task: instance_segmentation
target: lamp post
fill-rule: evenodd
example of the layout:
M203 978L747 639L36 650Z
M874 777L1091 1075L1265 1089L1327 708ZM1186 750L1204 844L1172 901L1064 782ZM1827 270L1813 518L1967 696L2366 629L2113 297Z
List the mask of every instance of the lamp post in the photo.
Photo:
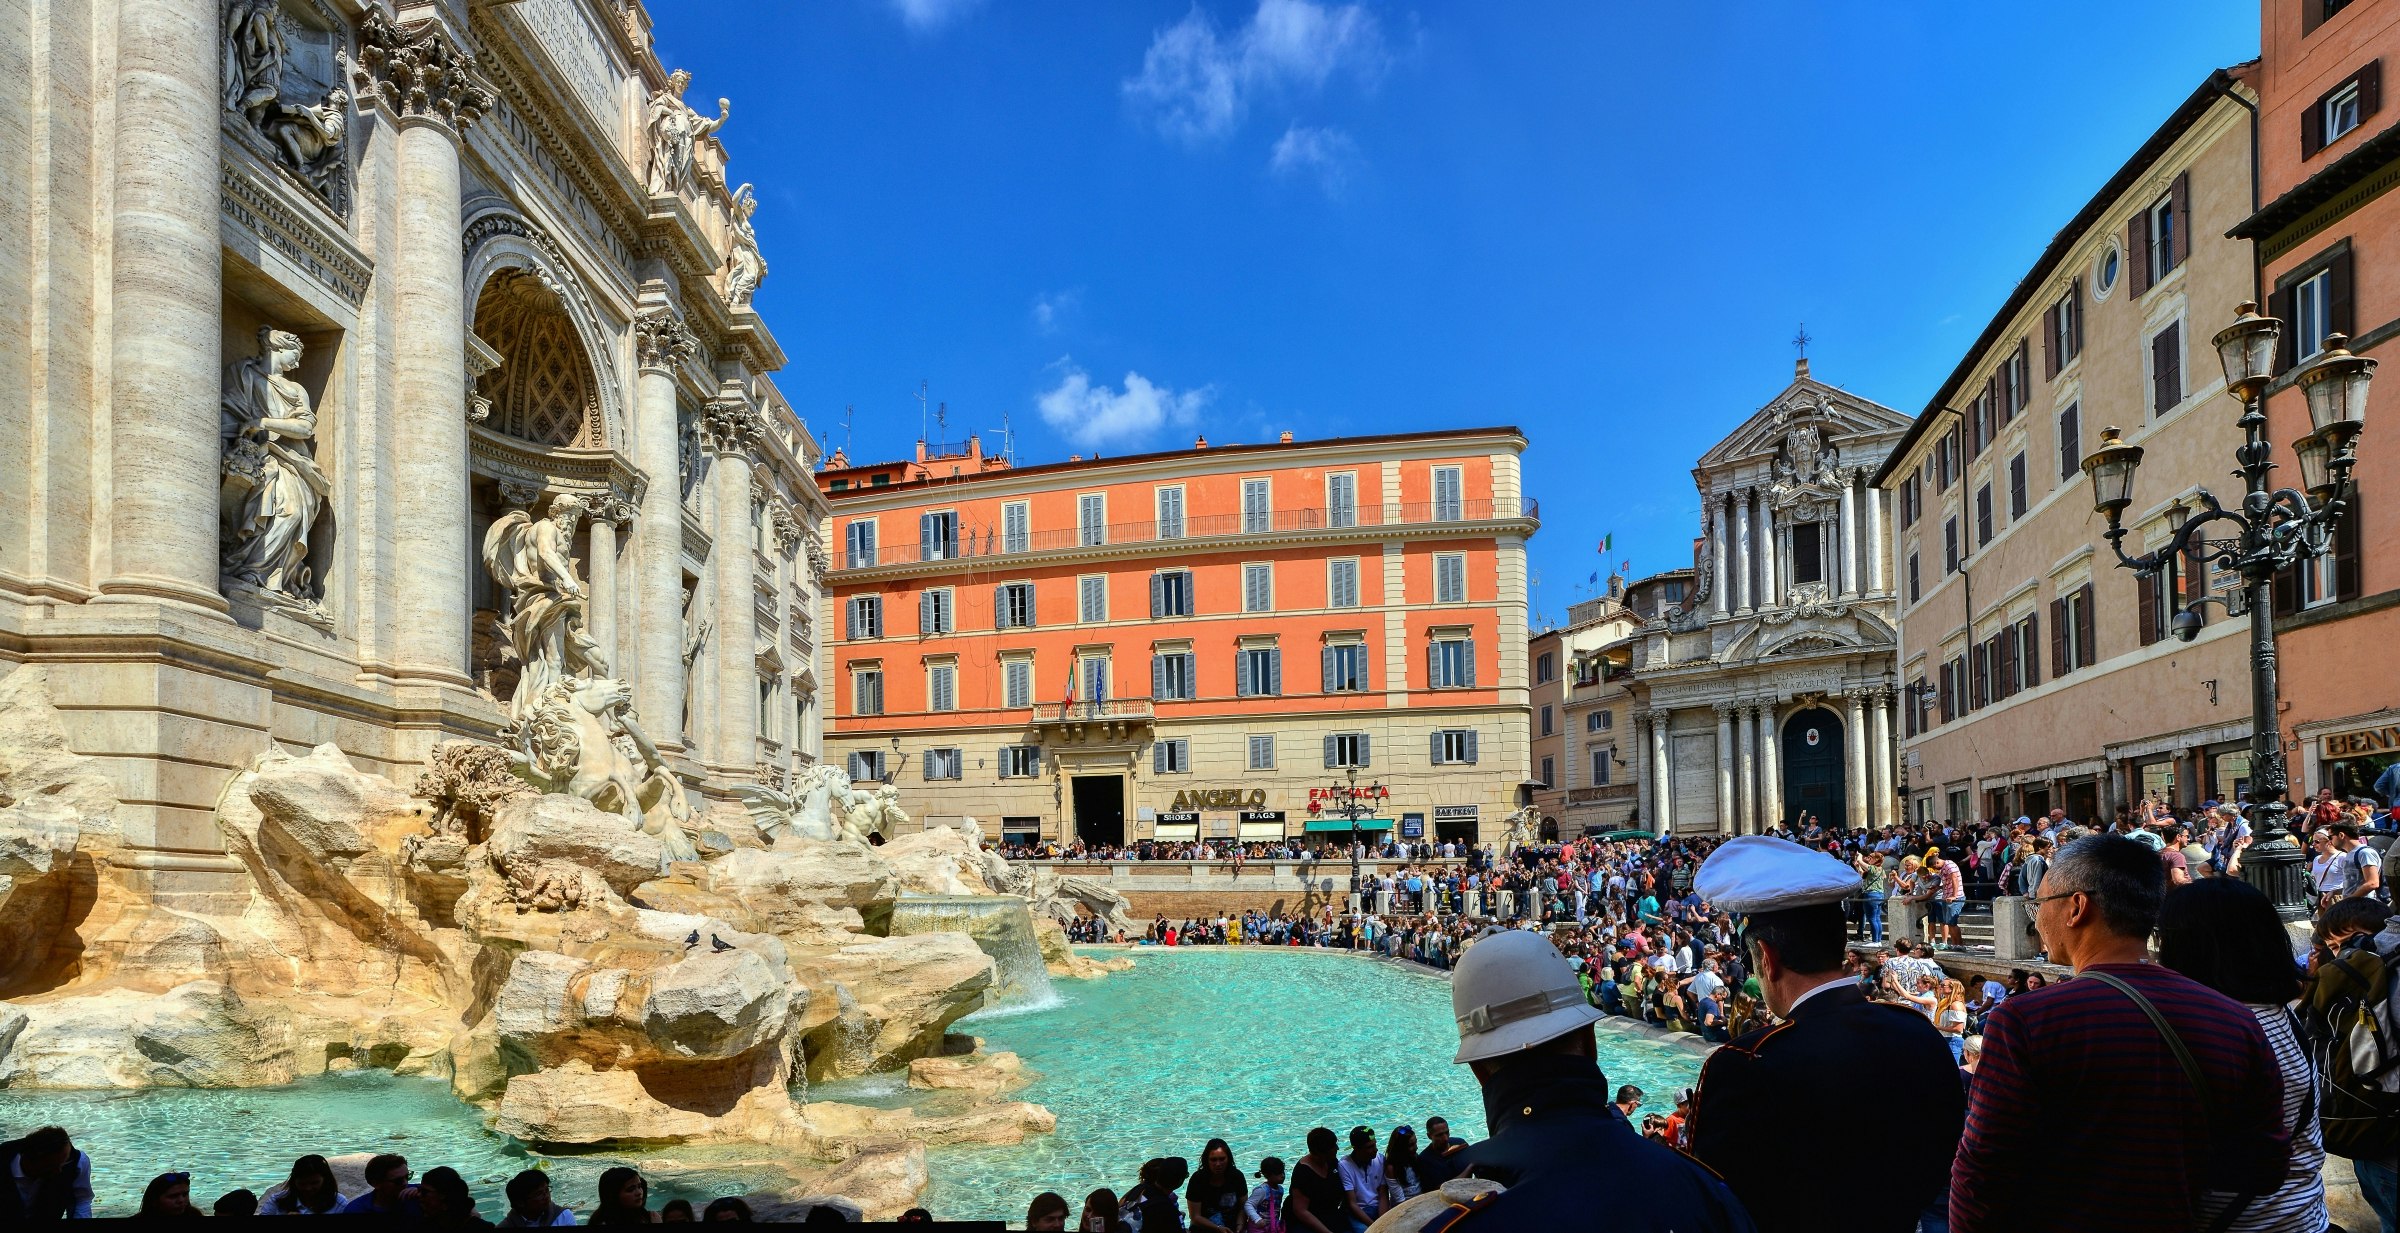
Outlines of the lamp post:
M2120 566L2149 579L2178 558L2209 562L2240 575L2243 589L2229 597L2200 596L2173 614L2169 631L2181 641L2193 641L2202 625L2201 606L2213 602L2250 619L2253 729L2250 779L2256 841L2244 856L2244 877L2268 892L2286 921L2307 918L2304 856L2283 834L2288 778L2280 737L2273 589L2276 573L2333 552L2335 527L2348 505L2350 477L2376 361L2349 353L2343 334L2327 335L2323 351L2295 376L2310 410L2311 431L2293 443L2303 479L2301 489L2271 487L2272 454L2263 402L2284 323L2257 314L2255 302L2238 306L2237 319L2212 340L2225 373L2228 394L2240 401L2244 442L2234 453L2246 487L2238 510L2224 508L2205 488L2195 494L2201 510L2180 524L2165 547L2137 558L2124 552L2122 514L2130 504L2143 449L2124 444L2117 428L2104 429L2101 445L2081 463L2092 487L2094 509L2107 517L2107 537ZM2230 538L2204 538L2203 528L2226 523Z

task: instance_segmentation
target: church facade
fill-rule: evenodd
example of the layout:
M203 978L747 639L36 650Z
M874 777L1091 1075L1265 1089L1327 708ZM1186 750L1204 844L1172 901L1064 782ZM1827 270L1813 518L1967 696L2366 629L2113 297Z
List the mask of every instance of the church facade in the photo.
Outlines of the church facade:
M1635 639L1633 740L1642 790L1641 815L1657 833L1758 833L1779 822L1791 827L1810 815L1828 825L1885 826L1899 819L1894 775L1894 583L1879 491L1868 482L1911 421L1903 414L1810 378L1803 359L1792 384L1701 457L1692 474L1703 504L1695 584L1682 604L1660 610Z
M0 475L0 668L42 671L75 751L98 758L117 791L125 840L109 871L169 901L238 884L211 813L227 781L267 751L336 744L361 768L406 784L440 741L486 741L541 763L534 713L575 699L650 794L671 790L677 810L762 783L776 787L814 760L823 500L809 476L818 451L771 379L784 354L750 301L767 271L750 221L757 197L731 178L720 134L731 108L686 104L687 76L658 62L639 0L69 0L2 9L0 311Z

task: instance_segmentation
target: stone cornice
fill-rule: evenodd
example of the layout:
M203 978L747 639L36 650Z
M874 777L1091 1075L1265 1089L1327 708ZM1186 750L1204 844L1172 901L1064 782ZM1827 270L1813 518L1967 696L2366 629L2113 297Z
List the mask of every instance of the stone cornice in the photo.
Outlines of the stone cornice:
M369 8L358 28L359 55L354 76L360 98L373 98L397 120L421 120L437 123L458 134L495 105L496 97L480 72L475 57L456 42L443 24L430 20L403 27L376 8Z

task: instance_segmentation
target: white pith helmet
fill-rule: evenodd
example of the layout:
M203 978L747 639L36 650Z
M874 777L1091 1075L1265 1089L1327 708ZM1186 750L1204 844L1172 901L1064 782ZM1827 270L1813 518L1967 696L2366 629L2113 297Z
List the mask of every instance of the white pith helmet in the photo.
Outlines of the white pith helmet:
M1453 1063L1486 1060L1532 1047L1599 1020L1603 1013L1589 1003L1571 966L1546 937L1531 931L1508 930L1482 938L1466 950L1452 976L1452 1002L1461 1042Z

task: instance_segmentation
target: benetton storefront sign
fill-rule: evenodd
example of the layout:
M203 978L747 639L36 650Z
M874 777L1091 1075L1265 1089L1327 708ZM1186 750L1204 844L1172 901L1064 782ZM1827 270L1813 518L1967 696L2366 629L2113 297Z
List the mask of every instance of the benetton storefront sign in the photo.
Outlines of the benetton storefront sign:
M2329 761L2379 754L2400 752L2400 723L2325 735L2320 738L2321 756Z
M1171 811L1180 812L1204 810L1264 810L1267 797L1265 789L1185 789L1177 792L1170 806Z

